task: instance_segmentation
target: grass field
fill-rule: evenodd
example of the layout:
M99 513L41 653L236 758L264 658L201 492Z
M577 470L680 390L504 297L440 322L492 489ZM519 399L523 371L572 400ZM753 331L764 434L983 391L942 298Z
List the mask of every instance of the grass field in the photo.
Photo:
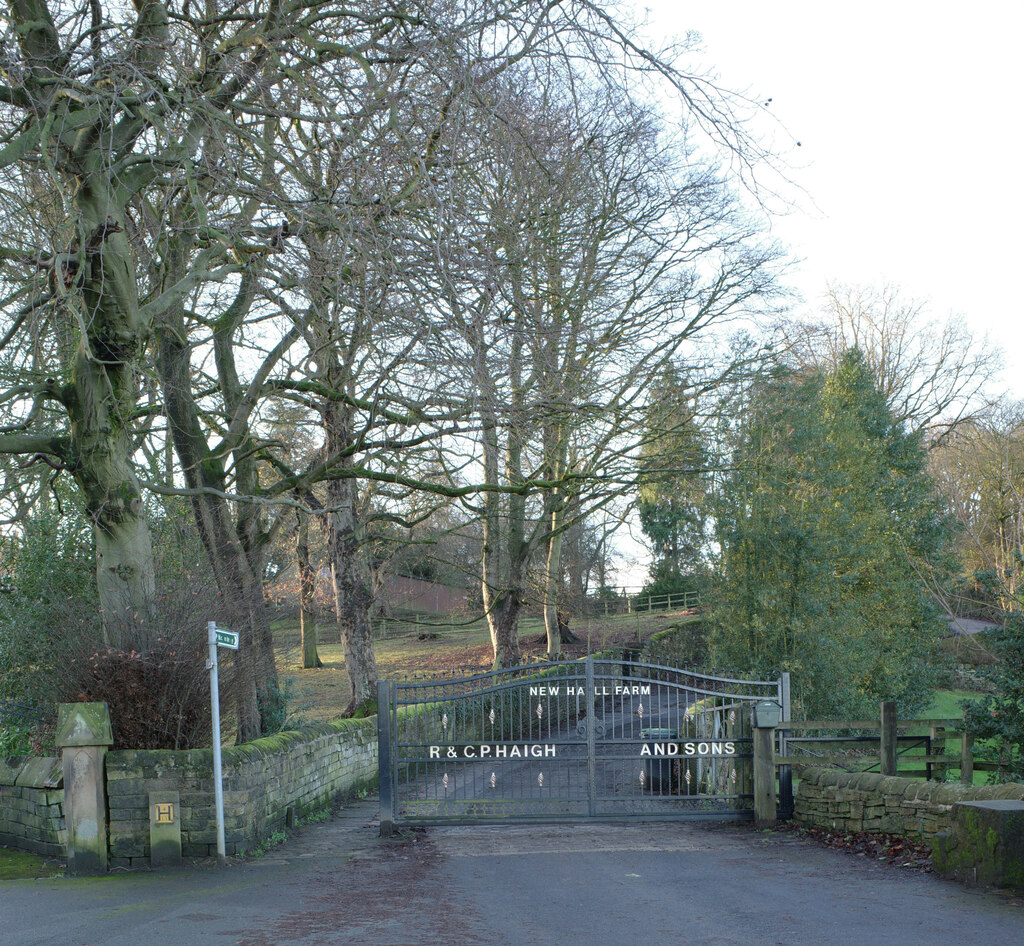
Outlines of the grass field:
M926 711L920 715L924 718L962 718L963 714L962 701L979 699L981 694L960 690L936 690L932 703Z
M63 868L53 861L31 853L12 850L0 847L0 881L8 880L44 878L59 876L63 875Z
M481 619L454 624L447 616L421 615L415 620L392 623L387 638L375 640L375 651L380 677L399 679L421 674L442 675L463 669L490 669L494 659L486 623ZM322 626L318 651L324 667L317 669L303 669L299 627L296 621L285 619L274 623L275 644L278 670L289 700L288 726L304 721L336 718L348 703L350 692L343 651L336 626ZM686 612L654 612L578 620L571 628L582 641L576 648L582 653L635 643L681 623L698 620L699 616ZM546 648L542 619L528 616L520 622L520 643L525 654L540 655Z

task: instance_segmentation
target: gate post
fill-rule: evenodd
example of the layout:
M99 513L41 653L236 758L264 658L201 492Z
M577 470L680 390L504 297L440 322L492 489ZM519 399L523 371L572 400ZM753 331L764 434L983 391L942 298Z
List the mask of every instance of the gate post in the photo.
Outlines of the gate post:
M779 736L779 748L781 756L786 757L790 756L788 740L792 732L784 725L791 720L791 687L790 674L787 670L781 674L779 686L780 690L781 716L781 722ZM787 764L778 767L779 796L779 815L785 820L793 819L794 807L792 773L792 767Z
M377 710L379 791L380 811L380 837L390 837L394 832L394 804L392 750L392 730L393 711L391 687L389 681L377 680Z
M897 704L893 701L882 701L881 706L880 749L880 771L883 776L897 776L898 759L897 750Z
M774 733L779 721L778 715L759 714L758 709L766 704L752 707L753 758L754 778L754 805L755 823L757 827L767 827L775 824L777 820L777 803L775 779L774 748ZM770 708L778 704L767 704Z
M105 754L114 741L107 703L87 703L59 704L56 744L61 753L64 782L64 810L67 829L67 854L68 872L73 875L105 874L108 866L108 823L105 766Z

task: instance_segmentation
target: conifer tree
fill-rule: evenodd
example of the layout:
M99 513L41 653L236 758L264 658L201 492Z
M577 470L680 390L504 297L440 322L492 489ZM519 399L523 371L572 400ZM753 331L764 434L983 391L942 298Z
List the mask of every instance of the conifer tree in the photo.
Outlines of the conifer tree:
M740 435L734 472L720 498L717 522L724 578L715 614L711 649L720 664L763 672L783 669L794 673L794 695L812 717L873 713L880 699L897 699L903 712L914 712L925 702L932 684L925 659L944 627L919 575L924 564L943 566L950 534L928 474L921 437L894 419L860 352L852 349L829 374L796 375L784 372L759 382Z

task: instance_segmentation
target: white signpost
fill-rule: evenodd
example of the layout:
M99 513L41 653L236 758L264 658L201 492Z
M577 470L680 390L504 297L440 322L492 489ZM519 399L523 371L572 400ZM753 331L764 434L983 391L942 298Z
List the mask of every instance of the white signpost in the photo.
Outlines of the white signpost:
M222 866L226 864L222 772L220 720L219 703L218 664L217 650L219 646L237 651L239 644L239 633L217 627L215 621L209 621L208 629L209 657L207 661L207 667L210 671L211 701L213 733L212 744L213 752L218 863Z

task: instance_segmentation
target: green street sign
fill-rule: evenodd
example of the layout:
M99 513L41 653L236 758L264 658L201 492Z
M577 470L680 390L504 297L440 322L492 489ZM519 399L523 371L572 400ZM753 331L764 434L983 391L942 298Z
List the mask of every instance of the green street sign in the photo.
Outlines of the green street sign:
M215 632L215 641L218 646L228 648L233 650L237 650L239 646L239 633L232 631L217 628Z

